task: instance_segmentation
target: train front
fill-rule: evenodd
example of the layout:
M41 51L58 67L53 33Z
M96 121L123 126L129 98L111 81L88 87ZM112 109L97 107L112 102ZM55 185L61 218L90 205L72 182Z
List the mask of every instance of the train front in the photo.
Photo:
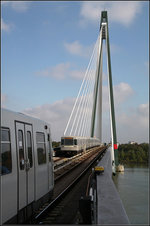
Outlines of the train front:
M61 140L61 152L62 156L73 156L81 152L80 141L81 140L77 137L70 136L66 137L62 137Z

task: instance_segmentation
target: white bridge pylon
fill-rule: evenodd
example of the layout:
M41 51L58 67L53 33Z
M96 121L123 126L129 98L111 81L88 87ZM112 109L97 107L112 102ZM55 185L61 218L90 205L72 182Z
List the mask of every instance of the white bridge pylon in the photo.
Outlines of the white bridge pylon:
M106 40L107 67L108 71L109 97L110 115L111 130L113 159L115 159L115 164L118 165L118 154L116 130L115 117L114 105L113 90L112 78L111 67L110 50L109 41L108 24L107 11L102 11L101 16L100 31L96 42L94 47L93 52L81 85L79 92L74 105L63 136L76 136L97 137L102 143L102 91L103 59L103 41Z

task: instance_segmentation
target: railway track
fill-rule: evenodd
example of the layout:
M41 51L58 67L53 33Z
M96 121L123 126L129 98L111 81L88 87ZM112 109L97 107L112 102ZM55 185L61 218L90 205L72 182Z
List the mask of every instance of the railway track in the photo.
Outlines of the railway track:
M94 154L95 153L96 153L99 148L100 147L95 147L91 149L90 149L86 152L82 154L79 154L73 157L67 159L65 158L61 159L58 163L54 165L54 175L55 181L59 179L68 173L69 173L82 163L88 158Z
M76 203L75 205L77 210L78 203L81 193L84 193L86 191L87 181L88 176L86 176L87 172L91 173L91 168L96 161L98 159L102 157L106 149L106 147L97 147L90 151L84 155L76 156L78 157L71 159L74 161L69 161L68 163L64 164L64 166L60 164L60 168L53 168L55 169L55 173L57 172L57 174L55 174L55 186L53 197L50 203L46 203L41 209L36 212L31 223L34 224L49 224L54 223L52 224L61 223L72 223L73 220L66 217L66 212L68 216L71 216L73 213L78 211L73 209L72 210L69 215L68 213L71 209L71 207L74 208L74 206L71 200L71 202L66 199L72 200L72 198L76 198ZM82 192L81 191L80 192L76 191L74 197L72 194L75 188L75 186L77 190L82 190ZM67 206L69 202L70 204L67 209ZM58 171L59 173L61 172L62 173L58 175ZM84 184L81 183L85 180ZM78 192L79 193L78 198L77 196Z

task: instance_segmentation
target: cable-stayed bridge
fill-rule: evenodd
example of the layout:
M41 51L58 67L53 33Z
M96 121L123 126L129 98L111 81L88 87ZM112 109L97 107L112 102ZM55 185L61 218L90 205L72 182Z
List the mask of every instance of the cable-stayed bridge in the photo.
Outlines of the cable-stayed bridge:
M64 136L70 136L93 137L97 137L102 143L102 86L103 64L103 48L106 47L107 61L107 71L108 76L109 96L110 118L111 129L112 157L112 165L118 166L118 157L117 138L116 134L115 113L114 106L113 87L111 67L110 45L109 41L108 20L107 15L107 11L103 11L101 14L100 28L98 36L86 71L78 94L74 105L71 114L64 132Z
M64 132L64 136L61 141L62 147L64 144L64 138L68 139L72 139L72 137L81 137L98 138L102 144L102 93L103 59L104 47L106 47L108 83L109 95L110 120L111 128L111 146L107 148L105 154L100 161L99 161L91 174L92 181L90 186L88 195L87 195L80 200L79 208L83 219L83 223L94 224L129 224L129 220L121 200L112 180L112 172L114 176L117 171L124 171L124 167L118 163L118 153L116 129L113 90L110 49L108 25L107 11L101 11L101 17L99 34L94 47L88 66L70 116Z
M94 170L94 174L91 186L89 190L89 195L84 198L80 200L80 207L84 221L84 223L105 224L129 224L129 220L116 189L112 180L112 172L115 176L116 171L123 171L124 167L118 163L118 153L115 116L114 100L113 91L113 87L111 65L110 45L109 40L108 22L107 11L102 11L101 14L100 28L98 36L85 74L78 94L75 102L70 116L64 132L64 136L73 136L88 137L92 138L95 137L99 139L102 144L102 93L103 59L104 47L106 47L107 63L108 84L109 94L110 123L111 125L111 142L112 146L108 148L103 158L99 162L97 166ZM103 176L96 175L97 171L103 169L104 171ZM94 214L89 214L92 212Z

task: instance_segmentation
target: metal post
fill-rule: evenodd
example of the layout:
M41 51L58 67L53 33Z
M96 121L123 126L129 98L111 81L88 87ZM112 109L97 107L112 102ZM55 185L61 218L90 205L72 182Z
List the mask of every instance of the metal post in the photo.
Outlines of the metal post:
M107 49L107 57L108 67L109 85L110 104L111 120L112 138L112 144L113 144L112 148L114 152L115 164L117 167L118 165L118 152L117 141L116 128L115 117L114 104L113 89L112 76L111 67L110 48L109 41L108 24L107 11L102 11L101 15L100 30L100 39L99 52L97 64L96 78L94 92L94 101L92 114L91 129L91 137L93 137L94 136L95 120L97 104L98 88L100 89L98 83L99 85L100 79L101 69L102 63L101 65L102 59L102 49L103 39L107 40L106 41ZM98 113L102 114L101 112ZM98 116L101 117L101 115Z
M115 116L114 105L113 88L112 78L111 65L110 51L109 38L108 28L108 24L107 11L105 15L105 16L107 24L106 25L106 36L107 52L108 68L109 84L110 100L111 114L111 118L113 137L112 135L113 142L112 142L114 146L112 147L114 150L115 161L115 165L118 166L118 153L117 140L116 129Z

